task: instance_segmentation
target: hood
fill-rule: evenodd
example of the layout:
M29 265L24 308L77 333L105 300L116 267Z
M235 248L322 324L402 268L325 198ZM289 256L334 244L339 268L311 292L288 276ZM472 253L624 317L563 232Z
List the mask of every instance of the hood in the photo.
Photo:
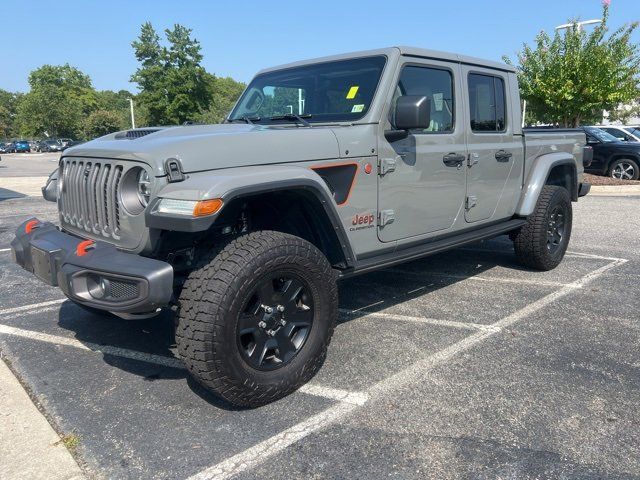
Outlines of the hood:
M153 167L156 176L164 176L164 161L169 158L179 158L185 173L233 167L339 158L338 142L331 128L322 126L307 127L250 125L238 124L183 126L140 129L108 135L66 150L64 156L92 157L139 161L147 163Z

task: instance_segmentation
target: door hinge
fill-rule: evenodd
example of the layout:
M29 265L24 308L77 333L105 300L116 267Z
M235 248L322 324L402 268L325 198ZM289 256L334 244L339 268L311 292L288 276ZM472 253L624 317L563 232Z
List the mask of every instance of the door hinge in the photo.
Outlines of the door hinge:
M379 175L382 176L386 175L388 173L395 171L396 168L397 158L381 158L379 164Z
M467 196L466 201L466 210L469 210L477 205L477 197L475 196Z
M378 224L381 228L382 227L393 222L395 219L395 214L394 210L383 210L379 212L378 220Z

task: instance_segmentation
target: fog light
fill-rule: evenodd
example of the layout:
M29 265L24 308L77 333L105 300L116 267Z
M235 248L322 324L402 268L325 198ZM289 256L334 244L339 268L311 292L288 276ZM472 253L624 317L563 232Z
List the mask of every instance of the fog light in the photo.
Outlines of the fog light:
M87 275L87 290L92 297L96 299L102 299L108 294L109 288L109 282L106 278L93 274Z

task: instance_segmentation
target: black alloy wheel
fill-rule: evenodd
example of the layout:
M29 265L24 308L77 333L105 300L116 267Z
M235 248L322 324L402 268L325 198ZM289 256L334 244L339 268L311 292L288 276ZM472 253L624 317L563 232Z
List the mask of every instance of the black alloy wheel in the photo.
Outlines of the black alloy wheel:
M551 254L554 254L562 244L563 239L565 232L565 227L566 209L564 204L557 204L550 213L547 232L547 248Z
M303 347L312 329L315 311L314 302L309 285L295 274L284 272L273 272L259 279L240 314L237 325L237 343L243 358L252 368L265 371L278 369L288 364Z

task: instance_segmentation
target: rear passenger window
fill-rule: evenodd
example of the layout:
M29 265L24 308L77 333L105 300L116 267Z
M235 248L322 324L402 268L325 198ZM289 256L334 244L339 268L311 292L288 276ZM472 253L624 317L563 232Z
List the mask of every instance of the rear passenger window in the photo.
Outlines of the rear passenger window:
M505 130L506 126L505 91L503 78L479 74L469 74L468 82L469 92L470 124L472 131L477 132L500 132Z
M392 105L392 112L395 112L395 102L399 96L416 95L425 96L430 100L431 108L431 119L429 128L417 130L413 133L441 133L452 132L454 127L454 112L453 81L452 74L449 70L414 66L406 66L402 71L394 97Z

